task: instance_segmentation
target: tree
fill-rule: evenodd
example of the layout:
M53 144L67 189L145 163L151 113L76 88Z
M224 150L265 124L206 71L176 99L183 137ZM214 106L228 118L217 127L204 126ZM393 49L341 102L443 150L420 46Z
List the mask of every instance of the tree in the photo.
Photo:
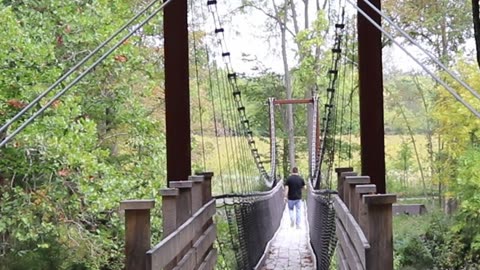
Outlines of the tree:
M477 63L480 68L480 8L479 1L477 0L472 0L472 14L474 30L475 43L476 47L476 51Z
M326 9L327 1L324 1L323 5L317 0L315 5L311 5L310 0L296 1L292 1L286 0L282 2L259 0L257 1L243 1L240 10L253 9L259 11L266 16L268 22L266 31L278 33L284 72L284 83L287 99L300 95L307 98L311 98L316 88L321 68L321 57L324 52L321 48L323 42L327 27L324 14L321 9ZM295 166L295 144L294 131L295 127L294 122L294 111L291 105L287 105L284 119L286 128L288 132L289 162L291 167ZM292 43L296 48L296 54L297 60L292 65L289 61L288 51ZM309 109L308 118L304 120L307 124L307 134L311 135L312 129L310 125L312 117L313 111ZM314 12L318 15L312 20L310 14ZM303 6L302 12L299 12L299 6ZM299 22L303 19L303 23ZM308 143L310 146L310 139Z
M453 59L454 52L457 52L465 42L472 35L470 19L468 15L465 11L470 9L469 1L439 0L427 0L421 1L411 0L403 1L385 0L382 4L383 9L389 12L395 21L402 29L408 33L422 45L433 51L435 56L444 64L449 65Z
M158 180L164 173L164 136L153 113L155 107L159 107L157 78L162 78L157 49L142 43L142 36L133 36L88 76L1 150L0 167L3 182L0 188L0 235L2 242L0 249L0 265L8 265L15 269L60 269L65 268L122 269L122 226L116 210L123 199L151 197L153 191L165 184ZM140 1L84 1L68 2L56 0L37 1L29 0L13 0L0 3L0 30L9 37L0 41L0 123L4 123L90 51L133 15Z

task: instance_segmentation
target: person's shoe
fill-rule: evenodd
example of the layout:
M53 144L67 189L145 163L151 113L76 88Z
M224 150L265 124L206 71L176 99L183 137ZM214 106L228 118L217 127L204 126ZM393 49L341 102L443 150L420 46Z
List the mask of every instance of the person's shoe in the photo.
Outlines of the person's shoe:
M291 226L293 229L294 225L294 222L292 220L291 222Z

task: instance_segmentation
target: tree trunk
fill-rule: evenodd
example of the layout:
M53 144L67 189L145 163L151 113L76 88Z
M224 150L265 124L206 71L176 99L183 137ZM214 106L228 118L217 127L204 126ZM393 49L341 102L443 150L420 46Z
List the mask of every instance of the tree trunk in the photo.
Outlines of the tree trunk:
M411 137L413 148L414 146L415 156L417 161L421 176L423 189L424 196L427 197L426 188L426 183L422 166L421 161L417 147L416 142L413 131L404 111L402 106L396 102L395 102L400 110L402 116L407 127L409 133L410 139ZM386 87L385 89L388 93L389 92Z
M290 72L288 62L287 49L286 30L287 12L284 12L284 18L283 22L279 21L279 25L281 33L281 43L282 55L285 77L284 81L286 90L286 98L291 100L292 96L292 88ZM288 152L289 158L290 168L296 167L295 156L295 146L294 129L293 112L293 108L291 104L288 103L286 113L286 125L288 137ZM279 17L280 13L276 4L274 0L272 0L275 11L277 18ZM288 4L288 0L285 0L285 9Z
M431 121L429 117L429 110L427 102L425 96L424 91L419 82L417 77L415 75L414 80L415 84L418 91L421 97L426 117L427 132L426 136L427 142L427 147L428 157L430 165L430 177L432 180L435 175L435 171L433 143L433 138L434 132L433 130ZM432 195L432 200L434 197L434 195Z
M308 12L309 6L309 0L304 0L304 15L305 13L304 18L305 16L304 25L305 23L304 28L307 29L308 29L309 25L309 16Z
M477 63L480 69L480 7L479 0L472 0L472 12L473 18L474 34L476 47L476 51Z

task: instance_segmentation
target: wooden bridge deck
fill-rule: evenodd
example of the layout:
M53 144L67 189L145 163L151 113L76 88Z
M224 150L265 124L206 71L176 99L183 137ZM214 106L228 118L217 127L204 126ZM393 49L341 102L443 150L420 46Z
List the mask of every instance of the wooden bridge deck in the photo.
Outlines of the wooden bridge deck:
M290 226L290 222L288 210L287 206L285 208L280 226L276 234L272 240L270 246L264 266L260 269L265 270L279 270L283 269L294 270L311 270L315 269L315 264L309 243L308 230L306 219L306 209L305 204L302 200L302 209L303 213L301 225L299 229Z

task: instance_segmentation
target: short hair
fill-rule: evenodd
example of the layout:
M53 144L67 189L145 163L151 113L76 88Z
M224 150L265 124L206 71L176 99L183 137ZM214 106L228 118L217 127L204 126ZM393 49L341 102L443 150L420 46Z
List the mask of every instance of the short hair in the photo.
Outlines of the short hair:
M292 173L298 173L298 168L297 167L293 167L292 169Z

